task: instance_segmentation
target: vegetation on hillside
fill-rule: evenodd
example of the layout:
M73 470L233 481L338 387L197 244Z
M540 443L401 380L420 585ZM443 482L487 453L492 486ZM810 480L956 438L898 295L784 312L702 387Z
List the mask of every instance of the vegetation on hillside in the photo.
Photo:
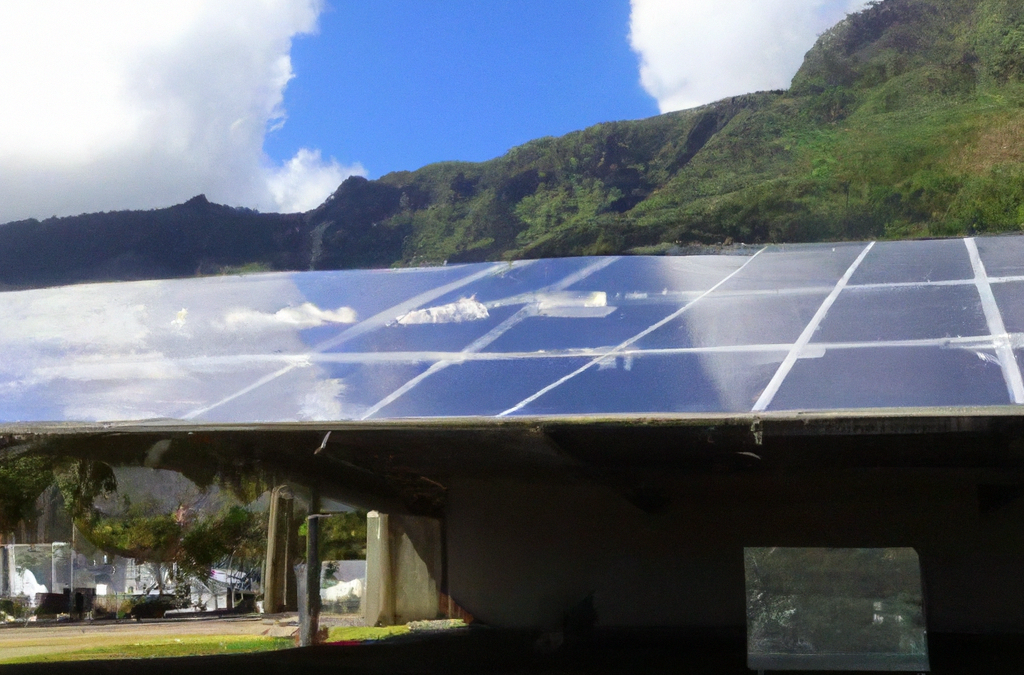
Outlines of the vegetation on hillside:
M0 288L54 285L70 281L125 280L180 277L218 273L231 266L241 270L300 269L307 259L304 252L305 240L302 215L260 214L254 211L212 204L202 194L180 205L158 210L87 214L74 217L19 221L0 226Z
M689 243L808 241L877 237L940 236L1021 229L1024 213L1024 5L1010 0L883 0L844 20L820 38L787 91L753 94L647 120L604 124L560 138L539 139L483 164L448 163L386 176L379 182L393 187L404 207L374 227L401 235L402 247L390 253L403 264L651 250Z
M946 236L1019 230L1024 222L1024 8L1017 0L882 0L841 22L819 38L789 90L751 94L649 119L602 124L558 138L538 138L486 163L446 162L370 180L349 177L323 205L306 214L264 214L214 205L201 198L161 211L102 214L0 225L0 288L89 280L175 276L260 269L333 269L569 255L666 252L680 245Z

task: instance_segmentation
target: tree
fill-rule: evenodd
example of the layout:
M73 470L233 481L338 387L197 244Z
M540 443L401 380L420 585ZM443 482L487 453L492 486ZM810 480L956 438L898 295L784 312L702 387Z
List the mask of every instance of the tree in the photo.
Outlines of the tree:
M175 514L162 513L155 500L146 500L134 505L126 496L122 501L122 512L115 515L102 515L95 511L90 516L77 519L76 524L89 541L102 550L139 561L152 563L157 566L157 580L159 592L163 594L164 578L164 566L175 561L180 554L182 537L182 524L175 518Z
M176 568L179 581L194 577L204 582L210 578L211 568L222 560L236 558L246 560L259 559L265 528L262 516L237 505L229 506L214 514L190 514L188 509L181 506L169 513L153 500L132 503L124 497L119 513L105 515L94 511L89 517L77 520L79 528L92 544L108 552L157 565L159 592L163 592L165 567Z
M366 512L360 511L333 514L329 517L320 519L319 542L319 554L321 560L360 560L366 558L367 522ZM299 536L305 538L307 530L305 521L298 529ZM302 544L300 550L305 550Z
M176 561L181 571L204 580L208 578L211 569L217 562L227 559L245 561L257 560L262 556L264 548L265 524L261 516L235 504L214 515L198 518L183 530L180 553Z
M24 455L5 459L0 464L0 543L4 543L6 535L15 529L20 521L32 516L35 503L39 496L53 481L53 459L41 456Z
M117 489L117 480L112 468L103 462L83 460L69 460L58 465L53 472L54 481L60 491L67 509L73 520L81 519L90 513L97 498L115 493Z

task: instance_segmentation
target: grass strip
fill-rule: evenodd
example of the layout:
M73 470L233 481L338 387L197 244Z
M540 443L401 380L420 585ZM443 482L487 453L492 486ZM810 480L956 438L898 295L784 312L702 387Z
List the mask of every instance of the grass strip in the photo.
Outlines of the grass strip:
M329 628L327 642L360 642L384 639L410 633L410 628L406 625L399 626L373 627L349 627L339 626Z
M25 656L8 659L0 658L0 663L6 664L118 659L137 659L247 653L279 650L295 646L294 639L252 636L184 636L180 638L167 638L148 640L54 653Z

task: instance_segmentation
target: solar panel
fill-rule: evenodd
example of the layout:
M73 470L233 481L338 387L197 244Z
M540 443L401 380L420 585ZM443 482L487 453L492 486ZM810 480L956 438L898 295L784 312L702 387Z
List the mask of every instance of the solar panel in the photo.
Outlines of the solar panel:
M1024 338L1024 236L979 239L768 246L742 255L667 257L592 257L475 264L416 269L278 273L246 276L99 284L0 293L0 422L125 421L160 418L184 421L242 423L480 416L729 413L893 407L1024 405L1020 361Z

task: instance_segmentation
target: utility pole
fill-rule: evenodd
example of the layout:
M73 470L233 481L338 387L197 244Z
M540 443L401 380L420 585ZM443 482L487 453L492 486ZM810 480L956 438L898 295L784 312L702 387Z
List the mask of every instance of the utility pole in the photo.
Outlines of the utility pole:
M289 555L288 546L294 498L292 490L287 486L277 486L271 494L268 530L265 578L263 579L264 591L264 613L277 613L286 606L287 579Z
M318 550L319 534L319 519L325 516L314 513L307 516L307 527L305 577L305 589L304 598L300 593L300 646L310 646L316 644L318 631L321 606L320 589L320 575L321 567Z

